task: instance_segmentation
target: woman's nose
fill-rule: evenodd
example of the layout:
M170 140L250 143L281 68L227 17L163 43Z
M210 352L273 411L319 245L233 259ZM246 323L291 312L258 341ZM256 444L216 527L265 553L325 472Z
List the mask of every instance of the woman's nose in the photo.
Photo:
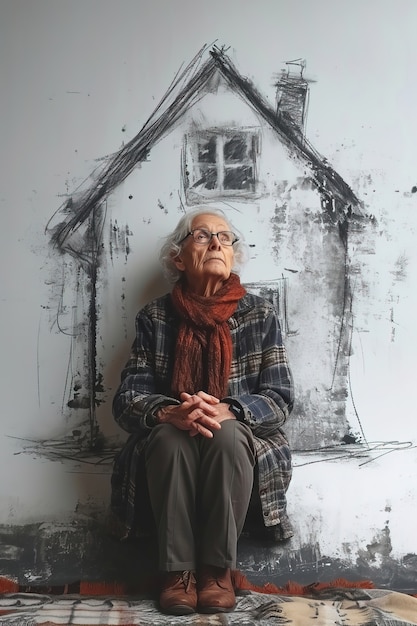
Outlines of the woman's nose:
M212 233L212 235L209 243L209 247L213 249L217 249L221 248L220 240L219 239L217 234Z

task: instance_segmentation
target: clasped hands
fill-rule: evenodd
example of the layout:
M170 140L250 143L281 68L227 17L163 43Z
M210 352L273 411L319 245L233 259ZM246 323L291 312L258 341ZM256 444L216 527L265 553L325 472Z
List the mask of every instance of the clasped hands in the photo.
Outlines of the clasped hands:
M157 418L159 423L169 423L182 430L188 430L191 437L200 434L207 438L213 438L213 431L221 429L221 421L236 419L232 412L229 409L229 404L221 402L219 399L202 391L193 394L184 392L180 394L181 404L165 406L158 410Z

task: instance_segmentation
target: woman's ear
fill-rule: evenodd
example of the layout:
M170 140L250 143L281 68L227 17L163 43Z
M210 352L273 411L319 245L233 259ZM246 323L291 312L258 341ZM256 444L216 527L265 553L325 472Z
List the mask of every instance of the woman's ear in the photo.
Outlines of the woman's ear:
M180 255L176 255L178 256L173 257L173 261L175 265L178 270L183 271L185 270L185 267L184 263L181 258Z

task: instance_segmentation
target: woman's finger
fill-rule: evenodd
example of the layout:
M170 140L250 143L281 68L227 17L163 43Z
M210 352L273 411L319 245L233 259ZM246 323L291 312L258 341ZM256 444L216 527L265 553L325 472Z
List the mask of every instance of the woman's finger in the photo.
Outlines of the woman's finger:
M216 404L220 402L220 400L216 397L209 394L203 391L198 391L196 395L201 398L207 402L211 404Z

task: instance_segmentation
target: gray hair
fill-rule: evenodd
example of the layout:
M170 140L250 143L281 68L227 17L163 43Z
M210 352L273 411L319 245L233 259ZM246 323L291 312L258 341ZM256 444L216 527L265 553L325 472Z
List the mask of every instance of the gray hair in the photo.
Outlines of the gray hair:
M226 221L232 231L236 234L239 239L234 245L234 261L232 271L238 274L247 260L248 256L248 248L244 240L242 235L233 225L222 210L218 208L204 205L198 207L189 211L181 218L176 227L165 239L165 241L161 248L159 258L165 276L170 282L174 283L178 281L182 273L176 266L173 259L179 254L182 248L182 242L190 232L192 223L195 217L201 214L218 215Z

